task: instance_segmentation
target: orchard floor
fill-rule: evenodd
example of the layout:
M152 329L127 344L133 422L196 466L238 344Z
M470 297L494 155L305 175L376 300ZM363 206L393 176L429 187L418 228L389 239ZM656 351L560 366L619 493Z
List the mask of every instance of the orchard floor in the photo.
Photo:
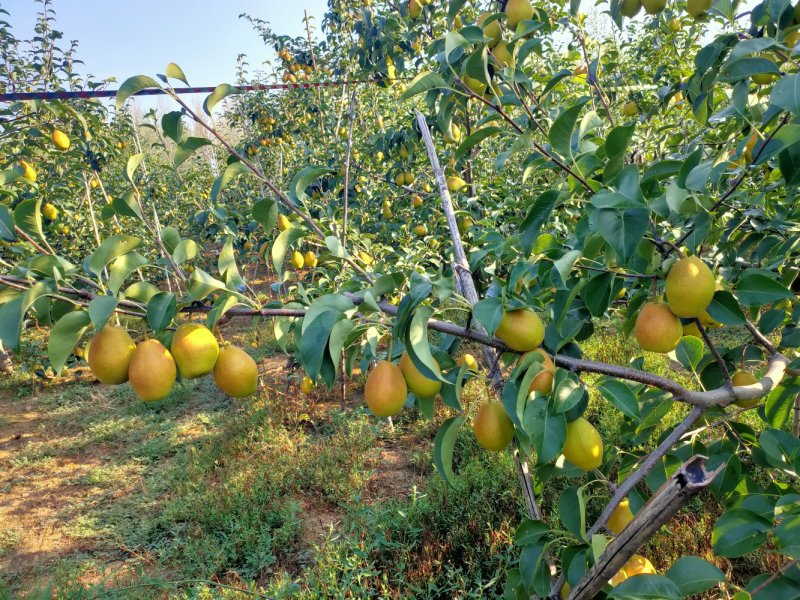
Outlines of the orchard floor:
M22 372L0 383L0 598L94 598L411 597L492 597L501 595L505 569L517 560L510 540L523 511L510 455L483 453L465 428L459 435L456 450L456 488L451 490L431 468L431 450L438 423L451 415L441 407L432 423L407 411L390 427L362 410L361 377L351 380L343 410L340 389L303 396L297 388L300 376L275 346L266 320L227 326L225 338L247 347L259 361L263 384L256 398L230 401L207 377L179 384L167 400L146 405L136 400L128 385L109 387L94 383L86 369L73 369L64 379L42 382ZM709 538L719 506L706 496L706 512L684 511L644 549L659 569L666 569L679 555L692 554L711 559ZM624 363L636 349L611 330L592 357ZM735 579L770 567L768 555L744 560L715 562ZM465 388L464 402L471 410L486 392L481 382L473 381ZM568 483L548 484L542 503L551 515L559 493ZM593 402L594 420L608 433L619 425L613 412L599 413ZM595 517L605 500L596 496L587 508ZM673 368L661 360L655 370Z

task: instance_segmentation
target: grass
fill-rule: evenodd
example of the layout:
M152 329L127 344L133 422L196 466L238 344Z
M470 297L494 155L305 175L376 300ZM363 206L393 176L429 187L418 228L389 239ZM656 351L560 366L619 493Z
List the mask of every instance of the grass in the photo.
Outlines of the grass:
M228 401L207 378L181 383L166 401L147 405L136 401L127 385L111 388L80 382L44 388L29 396L13 390L40 415L37 435L10 462L8 495L18 487L52 479L68 500L50 518L72 549L42 558L22 571L3 569L4 563L24 541L24 530L13 526L0 529L0 599L18 595L31 598L103 598L107 584L120 588L113 598L245 598L223 586L235 586L275 598L385 597L480 598L501 596L507 568L516 567L517 555L511 537L525 513L510 453L487 453L478 447L468 427L459 432L456 443L454 488L449 486L432 469L432 445L438 424L453 413L440 406L433 423L408 410L395 420L394 431L360 409L320 409L321 404L335 405L335 396L298 397L279 379L252 401ZM659 533L643 550L661 570L686 553L709 558L711 528L721 507L711 494L703 494L670 528ZM660 434L677 422L686 409L675 405L644 444L631 444L621 433L622 419L593 389L599 377L585 376L592 391L588 414L607 440L636 453L651 449ZM638 354L635 343L622 337L613 326L603 326L584 348L590 358L625 364ZM228 335L263 360L278 354L266 327L258 320ZM768 555L760 554L733 562L716 562L737 579L775 567ZM556 528L558 495L575 481L558 477L540 486L542 507ZM691 375L677 370L663 357L647 356L649 371L674 377L687 387L697 386ZM598 516L609 496L600 483L588 487L588 519ZM474 380L465 387L462 400L470 412L485 395L485 388ZM403 458L397 466L386 458L385 451ZM764 474L747 465L755 480Z

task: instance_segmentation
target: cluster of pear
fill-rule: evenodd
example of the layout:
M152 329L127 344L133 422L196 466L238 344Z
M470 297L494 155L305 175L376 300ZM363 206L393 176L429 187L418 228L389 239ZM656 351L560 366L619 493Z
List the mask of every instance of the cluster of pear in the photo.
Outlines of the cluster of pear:
M433 399L439 392L442 385L441 381L430 379L418 370L408 353L404 352L401 357L398 366L387 360L379 361L368 377L364 391L365 399L368 406L375 415L383 417L395 416L402 410L409 390L414 393L417 398L424 399ZM440 374L438 362L433 358L434 369Z
M175 332L169 350L156 339L149 339L136 344L125 328L107 325L91 339L85 352L91 372L104 384L117 385L129 381L138 398L146 402L161 400L167 397L175 383L178 371L183 378L192 379L212 372L217 385L228 395L234 397L247 397L256 391L258 380L258 369L254 360L242 349L232 346L220 348L212 332L203 325L190 323L180 326Z
M71 144L70 138L63 132L57 129L53 131L52 140L57 149L64 151L68 150L70 148ZM20 159L19 164L19 168L23 178L33 183L37 181L37 171L30 163L23 159Z

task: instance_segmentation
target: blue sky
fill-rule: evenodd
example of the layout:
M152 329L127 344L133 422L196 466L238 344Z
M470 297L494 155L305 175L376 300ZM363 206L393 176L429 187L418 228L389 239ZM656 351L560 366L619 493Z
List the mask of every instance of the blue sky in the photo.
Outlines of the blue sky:
M247 54L252 68L273 55L247 21L239 18L239 14L247 13L268 21L275 32L291 35L306 35L302 21L304 8L314 17L318 30L327 5L326 0L199 0L53 0L58 29L64 33L65 40L61 47L67 47L70 39L80 41L78 56L86 64L79 71L101 78L113 76L120 82L132 75L161 73L170 61L182 66L191 86L211 86L225 82L234 83L236 56L241 53ZM17 38L29 38L33 33L36 14L41 8L41 3L30 0L0 0L0 7L12 13L9 20Z

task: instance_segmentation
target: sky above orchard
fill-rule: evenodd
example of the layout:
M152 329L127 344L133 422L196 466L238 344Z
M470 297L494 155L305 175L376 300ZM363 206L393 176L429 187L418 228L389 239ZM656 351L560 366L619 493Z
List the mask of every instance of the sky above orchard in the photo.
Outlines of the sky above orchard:
M192 86L212 86L225 82L234 83L236 74L236 57L245 53L251 69L257 68L265 60L274 58L274 52L266 47L249 22L238 17L243 12L269 22L276 33L292 35L306 35L303 20L304 9L315 18L313 22L318 31L327 6L326 0L226 0L53 0L52 5L56 13L56 29L64 33L64 39L59 42L59 47L68 48L71 40L79 40L78 56L85 64L77 69L82 73L89 73L100 79L114 76L120 83L132 75L163 73L166 64L174 62L181 66ZM33 0L0 0L0 7L11 13L9 20L16 38L25 39L32 37L37 15L43 5Z

